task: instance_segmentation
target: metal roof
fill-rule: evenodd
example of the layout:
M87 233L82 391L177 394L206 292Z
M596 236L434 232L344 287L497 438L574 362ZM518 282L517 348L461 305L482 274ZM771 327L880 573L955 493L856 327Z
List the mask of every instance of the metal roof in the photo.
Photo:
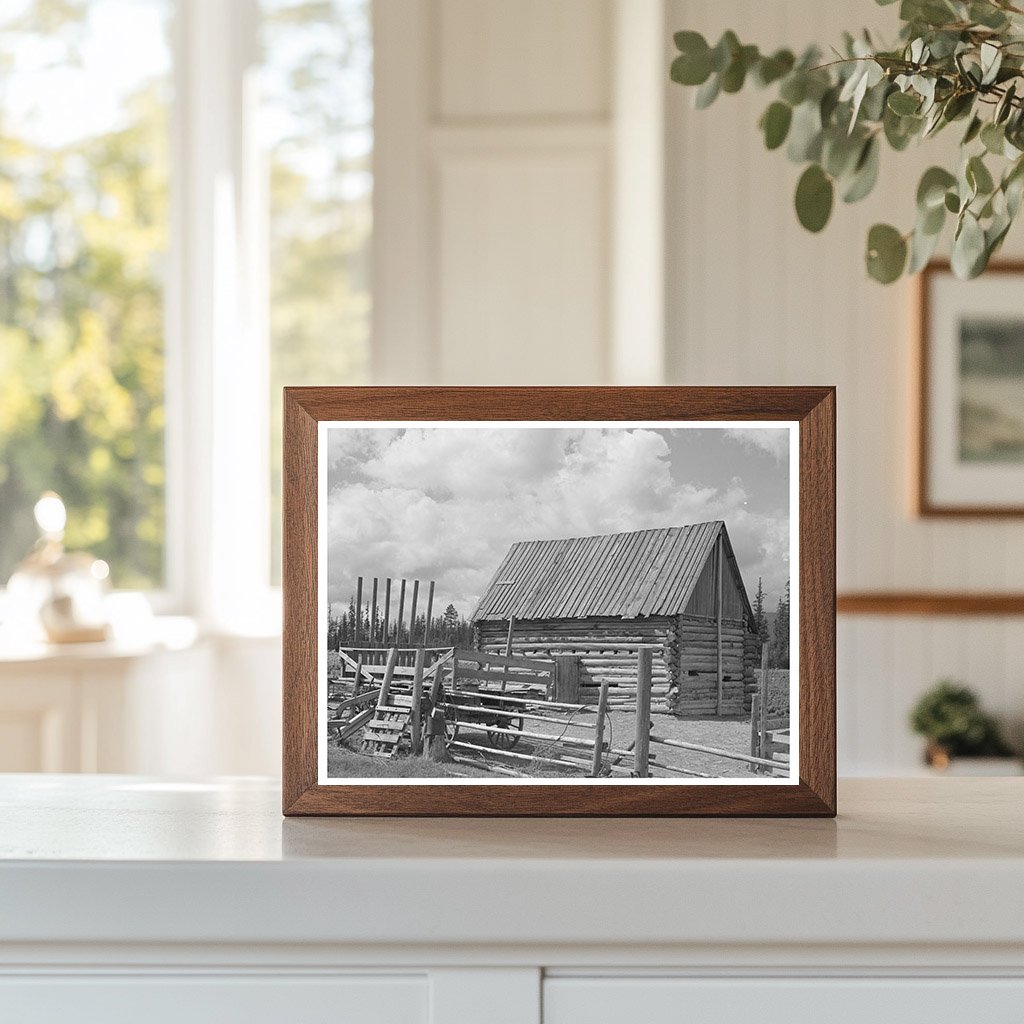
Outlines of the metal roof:
M502 619L584 618L591 616L637 617L683 613L720 531L724 533L727 556L733 555L723 521L715 521L683 526L569 539L522 541L511 546L472 616L473 620Z

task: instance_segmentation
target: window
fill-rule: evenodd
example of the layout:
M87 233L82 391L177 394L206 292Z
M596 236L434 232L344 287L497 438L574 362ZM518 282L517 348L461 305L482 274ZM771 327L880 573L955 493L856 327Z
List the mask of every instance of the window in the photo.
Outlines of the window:
M58 490L69 508L68 546L90 550L110 563L113 582L119 587L154 588L163 584L165 536L163 265L168 241L168 122L171 84L170 7L168 0L85 0L72 4L30 0L7 0L0 15L0 522L0 585L36 539L31 509L43 490Z
M370 0L7 0L0 8L0 587L35 540L31 509L43 490L57 490L68 505L67 545L106 559L115 587L171 592L171 605L230 627L260 618L251 608L272 606L280 548L280 390L286 384L365 382L369 363L373 45Z
M281 389L284 385L365 383L369 362L372 111L372 42L370 0L263 0L262 124L269 161L269 344L272 570L276 582L280 560Z

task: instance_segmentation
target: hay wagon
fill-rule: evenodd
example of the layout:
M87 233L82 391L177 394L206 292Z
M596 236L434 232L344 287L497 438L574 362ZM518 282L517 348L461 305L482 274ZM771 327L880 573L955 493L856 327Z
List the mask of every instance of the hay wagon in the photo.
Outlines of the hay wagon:
M461 690L457 693L442 693L442 699L445 717L446 741L450 745L458 740L460 729L481 728L486 730L488 744L499 750L512 750L519 744L524 723L524 703L531 698L536 699L536 695L529 687L510 687L504 690Z

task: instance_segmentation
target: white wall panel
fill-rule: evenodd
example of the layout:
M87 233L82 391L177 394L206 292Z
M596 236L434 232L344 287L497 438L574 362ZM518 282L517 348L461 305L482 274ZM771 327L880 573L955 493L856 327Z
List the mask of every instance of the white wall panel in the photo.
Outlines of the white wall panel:
M606 117L610 105L610 0L440 0L437 7L438 115L443 120L575 116Z
M600 254L606 252L607 197L605 152L586 152L449 156L442 161L439 173L440 236L439 241L440 373L447 384L551 384L600 383L604 375L604 349L594 341L607 336L606 272Z
M836 384L839 410L839 584L841 590L1024 590L1024 522L927 522L912 517L909 510L911 458L913 283L906 281L885 289L867 279L861 258L868 226L883 219L909 228L918 176L928 164L945 160L956 133L902 154L884 153L881 186L869 199L852 207L839 204L826 231L815 237L799 228L791 203L799 169L780 152L765 152L755 125L771 94L753 89L721 98L707 111L692 110L692 91L667 87L667 359L670 382L694 384ZM1017 728L1024 717L1024 620L930 620L864 618L840 620L840 767L847 773L896 773L914 769L920 744L906 729L907 712L920 692L941 676L963 677ZM862 0L780 0L768 5L742 0L668 0L668 29L694 28L716 39L726 27L765 47L835 42L844 28L872 27L880 39L895 37L895 8L878 9ZM1024 252L1020 229L1008 239L1007 254Z

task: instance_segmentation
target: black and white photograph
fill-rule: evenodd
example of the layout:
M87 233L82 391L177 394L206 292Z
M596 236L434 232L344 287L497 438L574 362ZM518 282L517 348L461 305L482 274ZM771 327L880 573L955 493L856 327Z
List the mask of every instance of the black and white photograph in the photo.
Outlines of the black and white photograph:
M540 783L788 784L797 781L796 426L774 423L321 423L319 447L319 782Z

